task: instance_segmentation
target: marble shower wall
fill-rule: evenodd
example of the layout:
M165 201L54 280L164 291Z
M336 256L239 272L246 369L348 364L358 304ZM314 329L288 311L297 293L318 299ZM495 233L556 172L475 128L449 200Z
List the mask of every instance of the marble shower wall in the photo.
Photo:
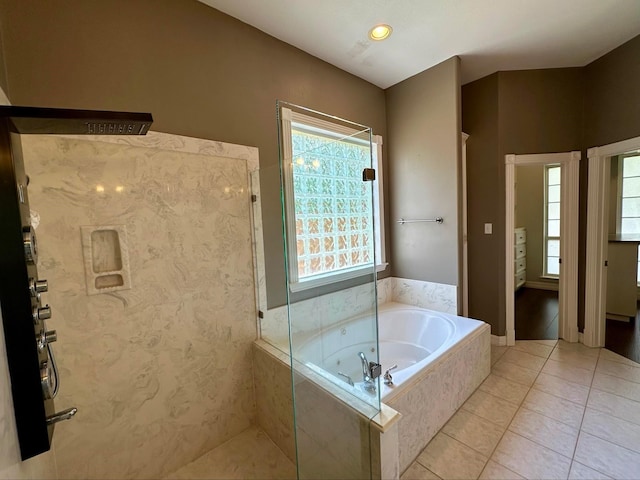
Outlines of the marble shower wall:
M59 341L53 345L59 365L62 382L56 408L79 407L75 419L57 426L54 440L59 478L160 478L246 429L256 419L252 380L251 345L256 336L256 319L249 182L257 167L257 149L150 132L147 137L85 137L23 136L25 167L31 179L29 193L34 218L39 217L38 236L40 252L39 267L41 277L49 280L50 292L43 296L54 312L46 327L57 330ZM86 289L80 226L126 225L132 289L87 296Z

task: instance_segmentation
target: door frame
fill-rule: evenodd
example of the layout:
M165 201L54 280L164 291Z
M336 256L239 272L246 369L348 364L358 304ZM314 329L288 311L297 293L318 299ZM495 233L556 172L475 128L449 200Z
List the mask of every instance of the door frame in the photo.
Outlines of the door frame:
M505 299L506 339L507 345L515 345L515 315L514 252L515 242L514 238L515 220L515 179L516 165L561 164L561 196L560 256L562 260L560 267L559 296L559 326L558 337L570 342L578 342L578 228L579 206L579 164L581 152L573 151L563 153L518 155L510 154L505 156L506 207L505 214Z
M633 151L640 150L640 136L626 140L598 147L594 147L587 150L588 163L587 230L585 283L585 322L583 340L584 344L591 347L604 347L606 322L606 299L607 277L605 268L608 246L609 186L611 157Z
M465 318L469 316L468 301L468 294L469 290L468 281L468 233L467 186L467 166L466 143L470 136L462 131L461 136L461 151L462 165L461 169L462 183L462 261L463 265L462 278L462 314Z

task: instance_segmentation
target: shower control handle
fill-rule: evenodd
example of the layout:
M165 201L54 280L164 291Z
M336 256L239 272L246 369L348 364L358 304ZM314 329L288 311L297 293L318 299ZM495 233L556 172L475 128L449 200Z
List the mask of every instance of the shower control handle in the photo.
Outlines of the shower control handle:
M34 307L32 311L32 312L34 323L36 323L39 321L46 320L51 318L51 308L48 304L43 307L39 307L41 308Z
M32 297L36 297L40 293L44 293L48 291L48 280L36 280L33 278L29 278L29 289Z
M41 351L48 345L53 342L57 341L57 334L56 330L45 331L44 326L37 336L37 342L38 350Z
M49 330L51 331L46 331L44 334L44 338L45 344L49 344L54 342L57 341L57 334L56 330Z
M38 256L37 245L34 229L30 226L26 226L28 227L24 227L23 232L24 253L27 262L31 264L36 264Z

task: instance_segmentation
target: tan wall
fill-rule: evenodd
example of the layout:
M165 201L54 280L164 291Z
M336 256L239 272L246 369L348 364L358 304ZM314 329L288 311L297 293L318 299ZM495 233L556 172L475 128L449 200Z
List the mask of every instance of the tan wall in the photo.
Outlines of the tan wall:
M501 72L463 86L463 130L471 136L468 142L469 225L469 301L470 315L491 322L493 334L504 335L504 201L504 154L546 153L576 150L584 151L580 167L579 302L579 329L583 323L586 250L586 208L588 172L585 149L640 135L640 84L632 80L640 76L640 35L583 68ZM480 235L482 223L495 218L494 235L489 239Z
M504 237L504 225L500 231L500 220L505 218L504 190L505 180L504 166L498 154L498 74L496 73L473 82L462 87L462 108L463 132L470 134L467 144L467 185L468 233L469 315L474 318L482 319L492 325L492 333L497 335L500 318L504 318L505 302L504 284L500 280L504 278L504 250L499 250L500 239ZM484 234L484 223L493 223L493 235Z
M584 110L585 115L584 130L584 148L600 146L630 138L640 136L640 84L638 80L640 76L640 35L624 44L585 67L585 87Z
M526 281L540 282L543 269L543 238L544 232L543 228L544 220L544 165L533 165L531 166L516 166L516 202L515 217L516 227L522 227L526 228L527 241L526 246Z
M459 210L460 122L459 57L454 57L386 90L388 137L387 145L390 162L391 220L390 226L392 245L392 275L398 277L454 285L458 285L459 265ZM446 219L441 226L435 223L397 224L396 219L428 219L440 216Z
M107 1L63 0L48 1L22 0L0 2L0 24L3 36L8 77L8 95L14 105L26 105L152 112L155 120L152 130L259 147L260 151L262 198L268 296L270 308L286 303L279 182L276 112L276 99L285 100L371 126L376 134L386 137L385 102L383 90L194 0L111 0Z
M505 254L505 174L504 159L506 154L521 154L563 152L581 149L582 105L582 70L578 68L502 72L463 86L463 130L471 136L468 143L469 227L469 310L470 316L492 323L492 334L505 335ZM482 235L483 222L493 222L493 235ZM481 263L485 268L470 268ZM484 123L494 123L494 128Z

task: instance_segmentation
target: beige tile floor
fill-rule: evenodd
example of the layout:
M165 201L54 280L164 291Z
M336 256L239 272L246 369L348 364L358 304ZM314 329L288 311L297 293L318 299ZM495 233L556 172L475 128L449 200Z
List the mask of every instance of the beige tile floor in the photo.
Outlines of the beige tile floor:
M245 479L258 479L262 480L281 479L287 480L296 478L296 467L260 428L252 427L166 477L168 479L184 480Z
M581 344L572 344L561 341L518 341L514 347L492 347L492 373L434 438L404 474L401 480L446 479L640 479L640 365L605 349L591 349Z
M492 347L492 373L435 437L404 474L401 480L450 479L609 479L640 479L640 365L604 349L590 349L580 344L571 344L561 341L522 341L511 347ZM261 429L253 427L170 475L167 479L296 479L295 466Z

